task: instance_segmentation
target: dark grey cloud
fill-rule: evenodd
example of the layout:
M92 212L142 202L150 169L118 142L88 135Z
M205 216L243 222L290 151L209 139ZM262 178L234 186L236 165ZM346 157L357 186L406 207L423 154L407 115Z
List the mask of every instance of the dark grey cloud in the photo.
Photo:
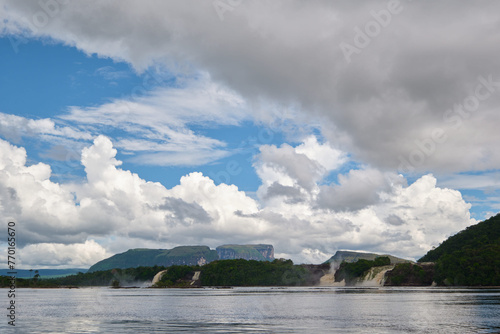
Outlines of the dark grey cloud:
M169 212L172 214L167 214L166 219L169 223L175 225L179 223L186 225L202 224L206 224L211 222L211 217L199 204L195 203L188 203L183 200L179 198L168 197L164 199L164 203L158 208Z
M305 201L305 195L301 192L299 188L289 186L285 186L275 181L271 186L268 187L264 199L270 199L270 198L282 196L286 198L285 201L289 204L295 204L300 203Z
M394 214L390 214L385 220L387 224L397 226L403 225L406 222L398 216Z
M62 4L57 9L57 13L46 13L47 22L36 22L34 18L44 16L44 8L36 1L1 0L5 31L15 31L17 26L32 27L36 36L47 35L88 52L128 61L140 70L159 61L175 72L196 69L207 71L213 80L223 83L239 92L250 101L268 100L277 105L298 106L309 118L322 121L322 131L330 140L344 147L357 158L379 167L405 169L400 159L406 159L418 171L440 170L447 171L481 170L496 167L500 162L500 151L496 150L500 134L493 125L500 121L500 114L496 111L500 98L500 86L468 116L443 117L445 112L473 94L479 78L491 76L495 82L500 81L500 28L500 3L492 0L477 3L445 0L437 2L399 1L272 1L245 1L220 16L211 2L185 1L124 1L90 2L74 1ZM446 139L438 143L427 144L436 128L444 130ZM357 48L357 52L347 58L341 46L343 42ZM364 34L365 43L360 44L360 34ZM464 151L471 152L466 156L459 154Z

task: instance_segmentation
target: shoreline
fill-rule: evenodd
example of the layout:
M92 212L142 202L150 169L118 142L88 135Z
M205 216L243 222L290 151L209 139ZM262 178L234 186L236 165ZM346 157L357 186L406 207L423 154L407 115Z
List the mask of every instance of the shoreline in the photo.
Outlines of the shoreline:
M495 290L500 289L500 286L335 286L318 285L314 286L197 286L159 287L147 286L143 287L137 286L123 287L101 286L62 286L40 287L16 287L16 289L82 289L103 288L107 288L115 290L126 289L223 289L246 288L273 288L277 289L296 288L304 288L327 289L371 289L390 288L388 289L396 288L404 290L405 289L414 289L418 288L427 289L441 289L456 290L465 289L484 290L493 289ZM9 289L9 287L0 287L0 289Z

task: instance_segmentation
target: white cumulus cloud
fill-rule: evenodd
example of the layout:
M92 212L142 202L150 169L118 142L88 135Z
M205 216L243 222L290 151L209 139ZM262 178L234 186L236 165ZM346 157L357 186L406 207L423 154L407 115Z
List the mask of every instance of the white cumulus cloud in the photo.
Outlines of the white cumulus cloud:
M127 244L122 240L130 239L132 244L166 248L179 245L204 244L214 247L227 243L248 243L265 242L274 244L277 252L299 262L323 259L339 248L386 252L407 257L418 257L451 234L460 230L474 222L469 215L470 204L466 203L458 191L437 187L435 177L427 174L408 186L401 176L392 179L373 169L352 171L337 186L331 185L335 190L335 196L323 198L322 206L318 204L324 190L318 183L327 168L336 168L342 161L339 154L339 164L331 163L325 167L325 163L296 152L307 144L277 147L265 146L261 152L268 150L279 153L275 155L259 154L256 164L266 192L275 191L273 199L264 197L253 199L233 185L223 184L217 185L209 178L200 173L191 173L181 178L178 185L169 189L159 183L144 180L139 175L120 168L121 162L116 159L117 151L108 137L100 136L82 152L82 160L87 176L85 182L59 184L50 180L51 170L47 164L26 165L26 151L0 140L0 212L2 216L17 221L24 251L24 263L34 263L44 255L49 259L57 251L61 252L50 264L73 266L85 265L109 255L111 251L126 251ZM363 188L355 185L361 183L371 182L371 197L355 210L336 198L346 197L352 201L362 199ZM313 178L306 176L300 168L290 168L305 161L319 171ZM262 167L269 163L276 173L263 172ZM316 141L317 149L331 150Z

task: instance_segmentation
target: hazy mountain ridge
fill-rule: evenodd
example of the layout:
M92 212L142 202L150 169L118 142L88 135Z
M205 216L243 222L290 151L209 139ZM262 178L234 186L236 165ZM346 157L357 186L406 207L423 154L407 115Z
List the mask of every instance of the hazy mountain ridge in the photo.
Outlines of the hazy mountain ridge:
M71 275L77 274L79 272L86 272L87 269L78 268L58 269L39 269L35 268L30 271L29 269L17 269L13 270L7 269L0 269L0 276L11 276L10 272L16 272L16 278L32 278L35 274L36 269L41 278L61 277Z

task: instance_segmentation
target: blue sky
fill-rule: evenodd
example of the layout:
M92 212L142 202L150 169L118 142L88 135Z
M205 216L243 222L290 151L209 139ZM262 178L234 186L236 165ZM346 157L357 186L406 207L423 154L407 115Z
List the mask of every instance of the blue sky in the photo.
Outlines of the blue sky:
M409 4L366 45L361 45L356 29L375 19L370 12L384 10L384 3L339 6L323 3L311 4L305 11L281 0L263 12L262 3L245 4L221 15L206 3L187 10L189 4L175 2L160 4L111 1L108 7L86 7L81 3L55 3L51 10L37 4L2 0L0 36L0 154L0 214L24 224L23 264L61 267L88 266L111 254L136 247L166 248L184 244L273 243L277 254L301 262L323 262L339 248L389 253L415 259L453 233L492 215L500 210L500 163L498 123L500 65L489 44L477 41L496 20L493 16L479 24L472 12L444 27L442 17L452 9L438 8L425 18L430 24L421 30L418 18L428 12L418 4ZM463 41L440 43L449 29L467 34ZM121 12L121 19L106 20L99 14ZM359 50L346 57L346 42ZM487 15L495 10L473 9ZM42 264L42 256L55 258ZM440 34L426 34L427 28Z
M137 91L142 95L157 87L177 87L176 77L168 73L159 73L157 79L151 80L147 79L154 68L140 74L127 63L85 54L75 48L44 40L27 40L19 46L17 54L8 38L1 38L1 49L6 51L1 64L2 80L2 91L7 98L0 100L0 110L5 113L32 119L48 118L57 120L73 106L84 107L98 106L116 99L132 97L136 87L141 87ZM258 146L264 144L280 145L284 141L279 129L271 129L248 121L236 126L209 124L199 124L191 128L198 133L225 142L230 153L228 157L204 165L168 166L152 166L139 163L127 163L127 157L119 153L118 157L124 161L124 167L142 175L148 180L161 182L169 187L178 185L180 177L194 171L200 171L207 175L211 175L216 183L224 182L230 175L230 183L236 184L244 191L255 192L260 182L251 166L253 157L258 151ZM46 154L53 144L41 143L35 138L24 137L18 144L24 144L33 163L41 161L51 164L57 163ZM70 169L64 170L65 177L84 177L83 168L75 165ZM102 132L110 136L121 136L120 129ZM230 168L231 174L227 173L227 164L235 160L239 167ZM149 80L147 87L144 87L144 79ZM242 173L234 173L241 169Z
M0 39L4 60L0 65L2 73L2 90L7 98L0 100L0 110L5 113L33 119L51 118L56 119L65 114L71 106L90 107L106 103L115 99L130 98L135 87L143 87L143 82L152 72L139 73L127 63L85 54L73 47L67 46L51 41L26 39L19 45L17 54L9 38ZM226 142L230 155L206 165L186 166L153 166L136 163L127 163L127 157L119 152L118 156L124 163L123 167L137 173L151 181L158 181L169 187L178 185L180 177L194 171L198 171L210 176L217 184L227 180L229 175L229 183L233 183L246 192L255 192L260 184L259 180L252 165L254 155L258 154L258 147L265 144L280 145L288 139L293 144L301 140L285 137L279 128L271 128L248 121L237 126L199 125L191 127L197 133ZM458 189L475 204L471 209L472 215L478 219L487 218L490 212L496 212L488 203L482 204L487 198L487 194L480 190ZM46 154L51 145L41 146L37 139L25 138L18 144L25 144L33 163L41 161L58 164ZM157 87L177 87L176 77L168 73L160 73L157 81L153 80L150 89ZM69 169L63 169L66 177L84 177L83 167L75 164ZM344 173L357 166L355 161L336 172ZM231 174L227 171L227 164L236 160L238 167L230 168ZM335 182L337 174L332 173L324 182ZM107 136L119 135L119 129L113 129ZM411 183L418 178L410 175L408 179ZM234 173L241 168L242 173ZM482 175L480 171L473 175ZM148 93L141 89L140 93Z

